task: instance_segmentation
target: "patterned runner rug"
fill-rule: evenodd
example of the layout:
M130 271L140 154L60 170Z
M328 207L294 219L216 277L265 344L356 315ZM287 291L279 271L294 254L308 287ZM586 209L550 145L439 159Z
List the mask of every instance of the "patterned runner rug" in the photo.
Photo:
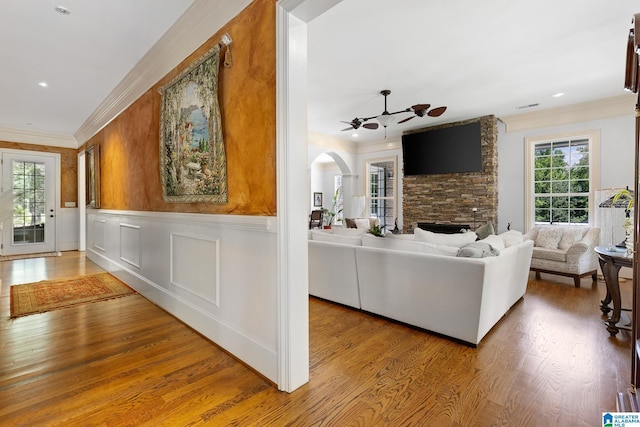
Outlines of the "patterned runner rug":
M69 307L91 302L95 302L137 294L134 290L109 273L99 273L95 274L64 279L44 281L19 285L10 286L10 317L17 317Z

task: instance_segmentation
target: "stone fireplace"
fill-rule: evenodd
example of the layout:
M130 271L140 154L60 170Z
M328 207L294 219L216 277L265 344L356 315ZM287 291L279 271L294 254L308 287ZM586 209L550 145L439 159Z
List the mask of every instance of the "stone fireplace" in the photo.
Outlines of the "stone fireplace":
M443 224L466 224L477 227L488 222L497 227L498 181L498 157L497 144L498 132L496 116L491 115L478 118L436 126L428 129L435 129L480 122L483 166L481 171L476 172L405 176L403 180L403 233L412 233L418 222L425 222ZM427 129L423 128L411 132L419 132Z

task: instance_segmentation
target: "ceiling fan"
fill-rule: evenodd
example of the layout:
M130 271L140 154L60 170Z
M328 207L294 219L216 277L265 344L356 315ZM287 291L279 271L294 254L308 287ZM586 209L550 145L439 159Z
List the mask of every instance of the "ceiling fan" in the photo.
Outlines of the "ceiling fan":
M384 97L384 111L380 115L369 117L360 118L356 117L351 122L341 121L343 123L349 124L348 128L343 129L343 131L354 130L362 127L368 129L374 130L378 128L380 123L385 128L395 120L394 115L404 113L412 112L415 114L398 121L399 124L406 122L417 116L422 117L426 115L432 117L438 117L446 111L447 107L443 106L430 109L431 105L429 104L417 104L402 110L390 113L387 111L387 97L392 92L389 90L383 90L380 92ZM378 122L367 122L375 118Z

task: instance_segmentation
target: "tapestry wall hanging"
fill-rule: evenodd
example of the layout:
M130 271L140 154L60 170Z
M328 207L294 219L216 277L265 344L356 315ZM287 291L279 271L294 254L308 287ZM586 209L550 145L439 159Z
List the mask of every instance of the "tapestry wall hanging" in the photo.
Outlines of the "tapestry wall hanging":
M220 53L219 43L196 61L168 84L159 90L162 96L160 123L160 170L164 200L170 202L203 202L226 203L228 198L227 185L226 157L222 131L222 124L218 96L218 77Z

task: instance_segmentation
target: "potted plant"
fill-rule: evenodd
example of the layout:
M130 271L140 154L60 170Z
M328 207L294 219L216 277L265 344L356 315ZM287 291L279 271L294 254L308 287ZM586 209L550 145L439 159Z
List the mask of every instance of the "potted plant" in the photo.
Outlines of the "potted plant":
M335 217L343 211L343 207L339 207L340 203L340 188L338 188L335 193L332 199L332 210L323 209L323 224L325 229L330 229L334 221Z
M367 232L377 237L384 237L384 233L383 232L384 226L381 227L379 224L374 224Z

